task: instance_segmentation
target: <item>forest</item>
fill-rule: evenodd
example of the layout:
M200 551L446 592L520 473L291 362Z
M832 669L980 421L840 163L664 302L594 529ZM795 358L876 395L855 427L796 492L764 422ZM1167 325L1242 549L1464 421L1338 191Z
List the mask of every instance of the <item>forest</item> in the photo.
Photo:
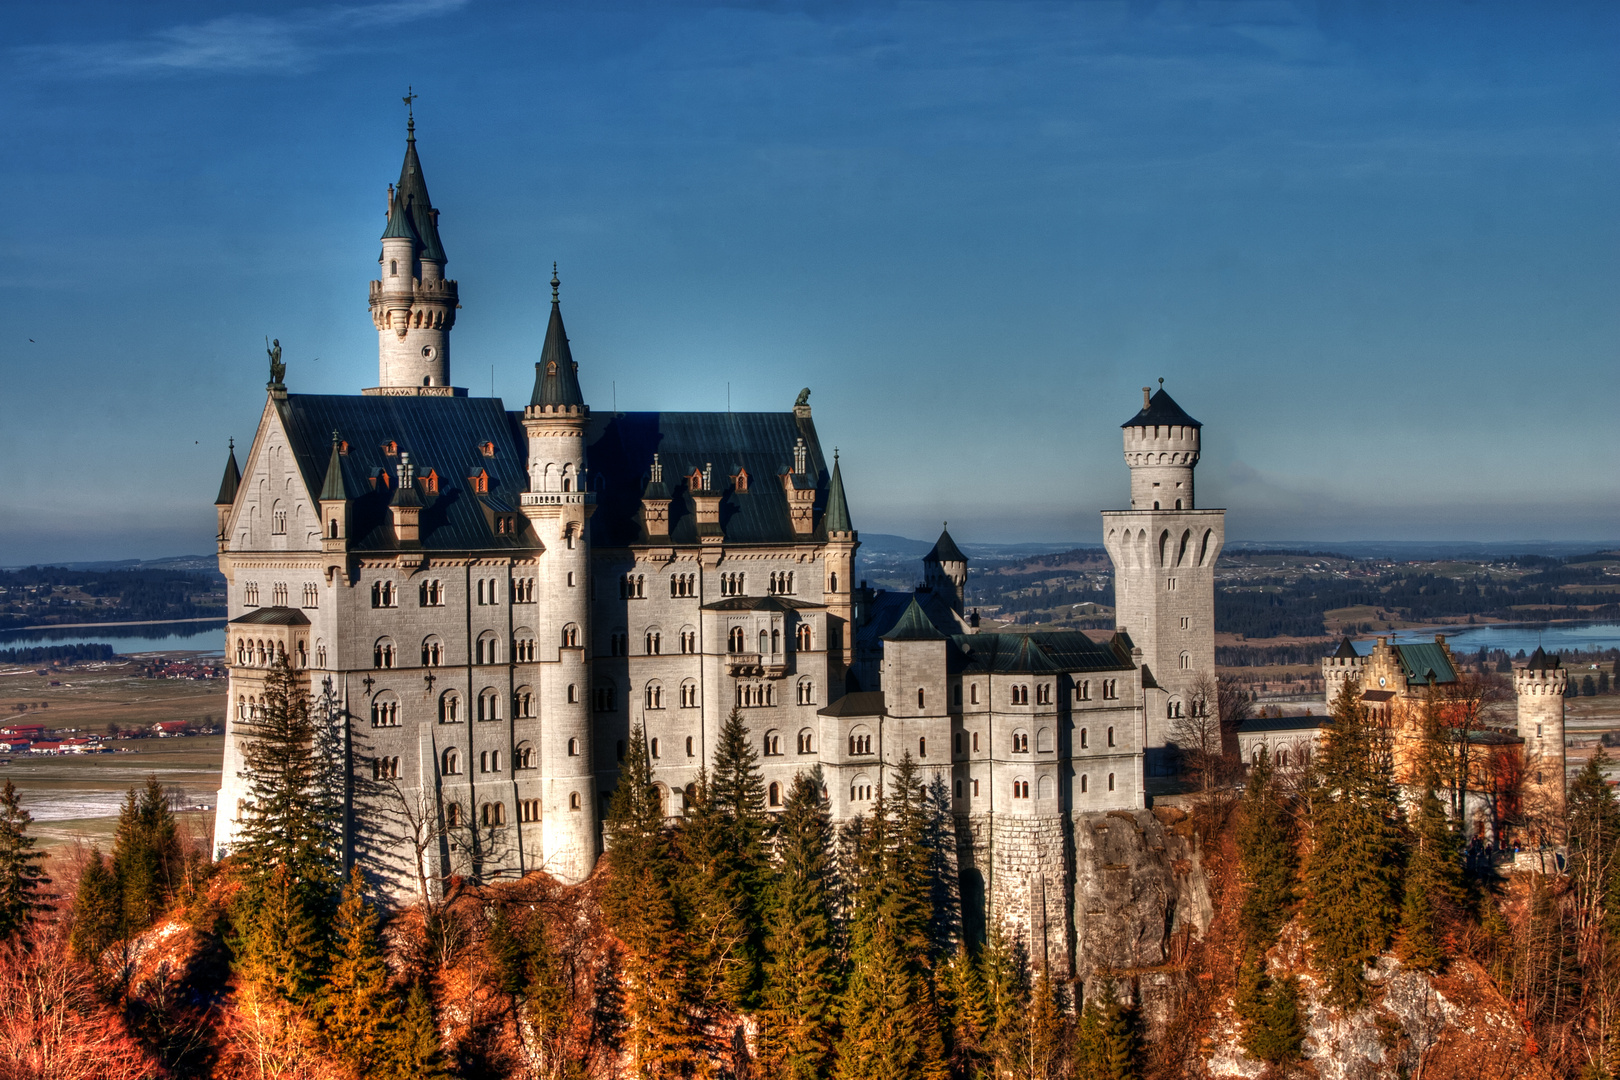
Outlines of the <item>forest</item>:
M76 570L53 567L33 567L0 571L0 628L83 622L173 620L225 615L224 582L217 573L152 568Z
M1566 874L1501 874L1466 848L1450 809L1457 759L1441 704L1426 712L1415 800L1397 798L1389 739L1352 692L1338 698L1322 749L1306 768L1276 767L1262 755L1246 773L1218 752L1200 763L1206 783L1191 820L1208 855L1217 921L1172 972L1184 986L1171 1021L1152 1031L1136 1005L1132 972L1091 971L1082 983L1031 966L1014 932L992 923L977 941L958 924L947 803L906 758L869 815L835 828L818 774L800 775L782 812L768 815L755 751L735 713L685 815L665 818L639 728L606 825L608 852L587 882L568 888L540 873L501 882L451 876L408 898L386 895L342 859L342 791L352 782L325 713L282 667L273 671L244 756L250 791L241 843L219 862L180 828L156 779L129 793L110 852L86 848L47 863L29 835L30 815L9 783L0 797L0 1078L267 1077L830 1077L838 1080L1157 1079L1201 1074L1200 1057L1225 1038L1273 1076L1302 1075L1320 1014L1365 1015L1389 990L1392 968L1427 978L1478 978L1484 996L1512 1004L1512 1046L1564 1078L1620 1076L1620 809L1595 757L1569 790ZM1524 827L1555 828L1544 809L1523 805ZM1388 1047L1399 1055L1405 1033L1390 1029Z

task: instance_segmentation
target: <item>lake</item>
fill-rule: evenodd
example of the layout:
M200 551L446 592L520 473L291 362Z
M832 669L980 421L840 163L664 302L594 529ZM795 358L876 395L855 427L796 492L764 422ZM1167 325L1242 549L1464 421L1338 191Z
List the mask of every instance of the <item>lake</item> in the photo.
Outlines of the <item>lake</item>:
M1595 651L1620 648L1620 623L1484 624L1411 628L1386 634L1396 643L1432 642L1436 634L1444 634L1455 653L1476 652L1482 647L1492 650L1503 649L1511 656L1522 650L1528 654L1540 646L1550 653L1568 653L1574 651ZM1355 639L1359 650L1365 654L1375 642L1376 635Z
M0 649L27 648L57 645L107 643L120 655L164 651L197 651L222 655L224 648L223 630L225 619L197 622L164 622L133 625L0 631Z

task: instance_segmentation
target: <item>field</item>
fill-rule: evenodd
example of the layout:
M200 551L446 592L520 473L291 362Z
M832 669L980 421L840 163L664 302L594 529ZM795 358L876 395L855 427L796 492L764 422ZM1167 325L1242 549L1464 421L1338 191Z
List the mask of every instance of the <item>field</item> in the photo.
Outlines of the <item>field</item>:
M113 742L119 753L52 757L16 756L0 769L0 777L14 782L36 822L32 830L45 846L56 846L80 836L107 848L115 826L118 808L128 789L155 775L172 793L176 807L213 806L221 775L223 736L122 739ZM122 729L147 727L160 720L222 720L227 701L223 682L138 678L136 665L96 665L55 671L47 675L0 672L0 717L9 722L44 723L55 732L105 733L111 723ZM212 812L181 812L189 827L211 830Z

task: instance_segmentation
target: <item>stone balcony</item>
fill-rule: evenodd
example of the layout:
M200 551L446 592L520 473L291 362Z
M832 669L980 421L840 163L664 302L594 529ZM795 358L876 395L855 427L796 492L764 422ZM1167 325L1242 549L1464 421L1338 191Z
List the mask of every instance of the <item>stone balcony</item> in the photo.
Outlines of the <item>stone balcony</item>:
M529 492L520 494L520 506L564 506L573 505L594 506L596 502L596 492Z
M776 679L786 676L788 672L788 666L785 654L737 653L726 653L727 673L734 677L762 677Z

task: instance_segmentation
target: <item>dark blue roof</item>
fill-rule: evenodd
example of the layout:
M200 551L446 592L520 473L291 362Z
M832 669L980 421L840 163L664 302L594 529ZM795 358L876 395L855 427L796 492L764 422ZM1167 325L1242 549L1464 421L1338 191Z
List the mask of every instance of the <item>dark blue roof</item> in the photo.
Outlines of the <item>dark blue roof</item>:
M352 497L349 531L351 548L358 551L397 549L389 506L395 492L372 479L383 472L397 484L399 457L385 454L383 445L392 442L399 451L408 452L418 480L434 472L439 480L438 495L423 494L420 521L421 548L429 550L509 550L533 547L526 534L496 535L483 503L499 509L516 506L527 487L527 451L519 414L507 414L498 398L410 397L290 394L279 406L300 471L311 495L324 489L333 431L340 431L349 451L340 457L343 484ZM488 475L488 500L474 493L469 478L483 471ZM480 447L491 443L494 455L486 457Z
M1097 643L1082 631L1046 631L1026 633L955 634L952 639L966 658L960 669L965 672L1026 673L1108 671L1126 671L1134 668L1128 652L1116 647L1116 643Z
M724 492L720 507L720 523L727 544L776 544L826 541L825 514L830 479L812 419L790 413L639 413L593 414L587 427L587 459L598 508L591 521L593 543L603 547L622 547L645 541L639 514L654 452L658 453L670 502L669 544L697 544L695 509L687 486L694 471L712 463L714 489ZM802 437L808 449L808 480L816 486L814 530L803 537L794 531L781 476L793 468L795 443ZM747 491L737 491L731 477L740 466L749 476Z
M1201 424L1189 415L1162 389L1155 392L1141 410L1133 417L1120 426L1123 427L1183 426L1201 429Z

